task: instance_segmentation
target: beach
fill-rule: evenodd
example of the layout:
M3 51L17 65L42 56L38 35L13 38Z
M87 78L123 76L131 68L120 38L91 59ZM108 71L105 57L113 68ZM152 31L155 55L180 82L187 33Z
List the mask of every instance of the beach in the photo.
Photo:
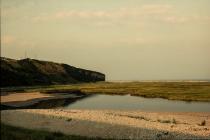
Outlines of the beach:
M1 121L6 124L21 127L32 129L38 129L50 131L55 132L61 132L68 135L77 135L91 137L111 138L120 139L139 139L144 138L153 139L157 138L164 139L195 139L210 139L210 113L189 113L185 112L180 113L168 112L153 112L137 111L95 110L78 110L56 109L24 109L22 110L7 110L1 111ZM201 123L205 121L205 124Z

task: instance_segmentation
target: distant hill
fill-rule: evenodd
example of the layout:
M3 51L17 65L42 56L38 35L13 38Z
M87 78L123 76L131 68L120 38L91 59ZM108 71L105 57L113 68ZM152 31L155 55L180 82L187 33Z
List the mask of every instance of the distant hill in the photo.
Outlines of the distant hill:
M66 64L55 63L53 62L43 61L32 59L26 58L28 59L17 60L1 57L1 87L12 86L23 86L40 85L61 84L76 83L87 82L91 82L104 81L105 79L105 75L101 73L74 67Z

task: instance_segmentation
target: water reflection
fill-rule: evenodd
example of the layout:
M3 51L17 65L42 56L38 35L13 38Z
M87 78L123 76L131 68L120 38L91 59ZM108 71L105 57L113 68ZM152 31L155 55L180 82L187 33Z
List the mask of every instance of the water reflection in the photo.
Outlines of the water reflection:
M155 111L164 111L183 112L210 112L210 103L208 102L193 102L177 101L164 99L156 98L146 98L133 96L127 95L119 96L121 95L93 95L86 98L84 98L77 100L66 106L63 108L74 109L107 109L128 110L134 110Z

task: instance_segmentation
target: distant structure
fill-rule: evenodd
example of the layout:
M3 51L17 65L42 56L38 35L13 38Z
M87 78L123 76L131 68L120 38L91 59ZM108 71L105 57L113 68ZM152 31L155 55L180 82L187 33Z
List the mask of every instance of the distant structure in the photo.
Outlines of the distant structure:
M25 51L24 59L28 58L27 57L27 51Z
M34 58L34 59L38 59L36 52Z
M30 58L29 55L29 53L25 50L24 56L22 57L21 58L21 59L25 59ZM38 57L37 53L33 54L30 55L32 55L31 58L38 59Z

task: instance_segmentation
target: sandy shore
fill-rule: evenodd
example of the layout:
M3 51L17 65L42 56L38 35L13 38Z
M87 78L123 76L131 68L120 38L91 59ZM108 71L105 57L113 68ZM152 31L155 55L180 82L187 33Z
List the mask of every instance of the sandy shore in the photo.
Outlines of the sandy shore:
M195 138L200 139L210 139L210 113L181 113L159 112L128 111L104 110L75 110L53 109L27 109L23 110L7 110L1 111L1 121L7 124L33 129L42 129L52 131L59 131L68 134L79 135L84 136L95 137L125 139L138 139L142 138L155 139L185 139L183 138L191 139ZM200 123L205 120L205 124L200 126Z
M29 100L42 98L53 97L53 95L45 94L43 94L39 92L32 92L30 93L14 93L2 96L1 97L1 103L4 103L18 101L25 101Z
M81 96L79 96L74 94L58 93L49 93L51 94L36 92L30 92L26 93L10 93L5 95L1 95L1 104L4 105L15 107L22 107L32 105L37 103L41 101L49 100L53 99L57 99L76 98Z

